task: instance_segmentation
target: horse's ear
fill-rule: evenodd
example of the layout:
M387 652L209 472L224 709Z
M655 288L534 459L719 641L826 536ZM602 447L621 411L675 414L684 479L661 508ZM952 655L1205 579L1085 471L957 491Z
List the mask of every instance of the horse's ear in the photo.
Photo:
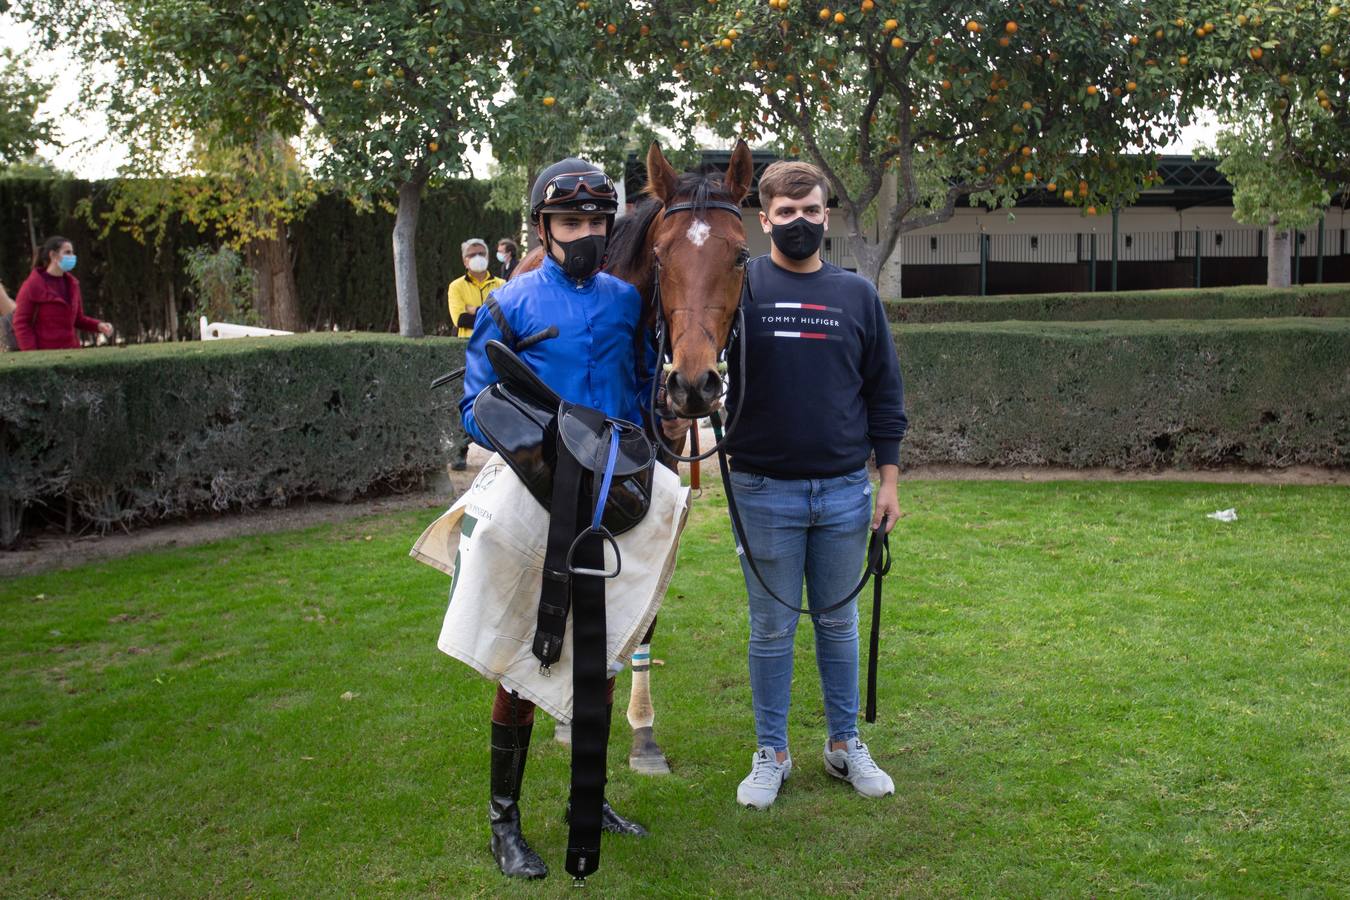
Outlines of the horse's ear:
M724 183L725 188L735 201L739 203L749 191L753 178L753 159L750 149L744 140L738 140L731 156Z
M675 196L678 180L678 174L663 155L657 141L652 141L646 159L647 173L647 192L666 205Z

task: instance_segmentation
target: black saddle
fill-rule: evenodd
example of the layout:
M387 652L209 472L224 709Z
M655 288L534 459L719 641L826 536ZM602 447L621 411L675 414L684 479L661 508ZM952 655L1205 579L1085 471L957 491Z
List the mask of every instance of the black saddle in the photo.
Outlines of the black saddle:
M637 424L605 416L597 411L564 401L506 346L498 341L487 341L485 354L500 379L479 394L474 403L474 418L493 445L545 510L550 510L560 442L586 473L586 489L599 498L600 476L607 468L612 432L618 433L618 447L612 470L612 482L605 500L602 523L613 536L628 531L642 519L650 505L655 448Z

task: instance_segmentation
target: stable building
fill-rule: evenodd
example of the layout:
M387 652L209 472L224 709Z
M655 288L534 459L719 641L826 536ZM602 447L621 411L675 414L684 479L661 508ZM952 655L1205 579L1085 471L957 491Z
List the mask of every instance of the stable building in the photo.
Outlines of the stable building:
M971 205L958 206L948 222L902 235L881 277L881 289L887 295L914 297L941 295L1150 289L1265 284L1268 260L1266 229L1233 220L1232 188L1213 160L1166 155L1157 166L1163 181L1144 192L1133 205L1091 216L1041 189L1027 191L1013 208L993 210ZM1298 233L1290 267L1292 283L1350 282L1350 214L1343 208L1349 197L1343 197L1315 225ZM831 220L821 253L828 261L847 269L856 269L843 216L831 200ZM769 241L754 218L746 215L746 234L752 255L768 253ZM756 181L744 206L758 212L757 181L764 168L780 157L767 151L754 152ZM645 183L642 160L630 153L624 181L630 190ZM726 170L729 151L703 151L701 169Z

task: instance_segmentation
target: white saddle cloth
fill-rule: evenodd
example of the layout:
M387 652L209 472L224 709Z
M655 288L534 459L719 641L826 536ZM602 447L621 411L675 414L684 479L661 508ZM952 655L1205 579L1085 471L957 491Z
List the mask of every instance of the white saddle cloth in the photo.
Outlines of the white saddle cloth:
M561 656L546 677L531 649L536 628L549 515L500 456L494 453L467 491L417 539L409 555L452 576L449 606L438 641L438 649L533 702L560 721L571 720L573 699L573 627L570 613ZM659 465L654 470L650 510L637 526L617 538L622 560L621 574L606 582L607 664L626 663L656 616L669 583L687 513L689 491L674 473ZM613 549L605 546L606 569L614 566Z

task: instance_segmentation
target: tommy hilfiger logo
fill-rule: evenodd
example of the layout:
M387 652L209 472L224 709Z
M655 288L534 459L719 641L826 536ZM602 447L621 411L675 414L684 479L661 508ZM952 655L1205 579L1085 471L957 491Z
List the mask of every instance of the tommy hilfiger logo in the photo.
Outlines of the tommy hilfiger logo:
M842 312L841 308L824 305L799 302L775 302L763 305L768 308L784 311L778 313L762 312L760 316L761 324L771 326L794 326L798 329L805 328L838 328L842 325L840 319L835 317ZM843 340L840 335L819 331L789 330L773 330L773 337L824 340Z

